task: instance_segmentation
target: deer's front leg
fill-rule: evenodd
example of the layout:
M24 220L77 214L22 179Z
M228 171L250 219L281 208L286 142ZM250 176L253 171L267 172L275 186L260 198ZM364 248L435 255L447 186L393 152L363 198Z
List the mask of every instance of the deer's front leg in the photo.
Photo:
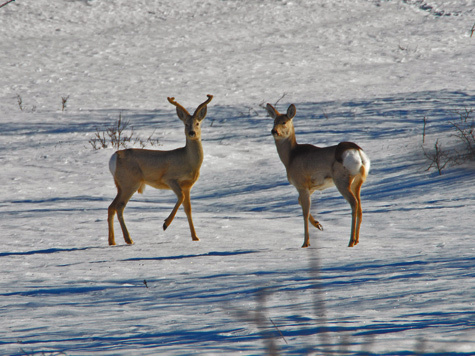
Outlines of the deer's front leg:
M301 189L303 190L299 190L299 201L302 208L303 215L304 221L304 242L302 246L303 248L308 247L310 246L309 237L309 233L308 229L310 213L310 204L311 206L310 194L308 190L307 190Z
M314 219L314 218L310 213L309 217L310 223L315 227L321 231L323 231L323 226L318 221Z
M321 223L319 223L309 212L309 222L315 227L321 231L323 231L323 227ZM300 196L299 197L299 204L302 205L301 203Z
M192 219L192 213L190 195L190 190L185 188L184 193L184 199L183 204L185 212L186 213L189 225L192 238L193 241L197 241L201 240L197 237Z
M183 192L181 188L177 182L172 182L168 184L172 190L173 190L177 197L177 202L169 216L165 219L163 226L163 230L166 230L168 227L172 222L178 210L178 209L183 202L184 200L184 196Z

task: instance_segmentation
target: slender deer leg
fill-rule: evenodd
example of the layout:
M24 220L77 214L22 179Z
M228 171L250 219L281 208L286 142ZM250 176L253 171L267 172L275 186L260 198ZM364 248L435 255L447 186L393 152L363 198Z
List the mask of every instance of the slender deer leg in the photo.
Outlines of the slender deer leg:
M130 237L130 235L127 229L123 216L123 212L125 208L126 204L124 203L122 204L120 204L117 210L117 214L118 218L123 234L124 239L127 244L133 244L133 240Z
M312 225L321 231L323 231L323 227L309 212L309 220ZM300 196L299 199L299 204L302 205L300 200Z
M173 190L177 197L177 202L169 216L165 219L163 226L163 230L166 230L172 222L178 210L178 209L183 202L184 198L184 196L183 192L181 188L177 182L174 182L169 184L170 188Z
M302 209L304 221L304 234L305 238L302 247L310 247L308 226L310 213L310 207L311 203L310 196L308 190L299 190L299 199Z
M350 239L348 247L353 247L356 243L356 234L358 207L358 201L355 196L352 190L353 177L346 176L340 177L334 180L337 188L341 194L347 201L350 205L352 210L352 221L351 228Z
M350 204L352 211L352 219L351 228L350 239L348 247L352 247L357 244L356 239L356 234L357 216L357 212L358 206L355 198L354 200L350 198L346 200L350 203ZM353 195L354 194L350 192L352 197Z
M114 217L116 212L123 234L124 239L127 244L133 244L133 240L131 239L124 220L123 216L123 212L127 203L135 192L136 190L131 189L129 192L124 192L122 189L118 188L118 192L116 197L109 207L108 210L109 239L109 245L115 245L114 228Z
M359 234L360 228L362 221L362 217L363 213L362 210L360 193L361 191L361 187L364 182L364 180L360 177L362 176L357 176L353 182L352 187L351 187L354 195L357 201L357 219L355 237L355 241L354 245L358 244L359 240Z
M116 245L115 241L114 230L114 219L116 212L115 203L117 197L109 207L108 210L108 231L109 229L108 241L109 245Z
M192 219L192 211L190 197L190 190L185 188L184 193L184 199L183 204L185 212L186 213L190 229L193 242L194 241L199 241L199 239L196 234Z
M314 218L310 213L309 217L310 223L315 227L321 231L323 231L323 227L318 221L314 219Z

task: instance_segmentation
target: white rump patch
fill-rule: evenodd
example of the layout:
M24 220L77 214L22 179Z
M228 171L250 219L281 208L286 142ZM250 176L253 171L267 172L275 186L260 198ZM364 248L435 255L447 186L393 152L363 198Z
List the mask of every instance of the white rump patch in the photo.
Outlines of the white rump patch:
M117 159L117 153L114 153L111 157L109 163L109 168L112 175L115 176L116 167Z
M344 151L342 155L343 162L343 166L348 169L351 175L355 175L359 174L362 166L364 166L366 176L369 172L370 168L370 161L368 157L362 150L353 149L349 149Z
M365 154L363 150L359 151L360 156L362 161L362 163L365 168L366 176L369 173L370 169L370 160L366 154Z
M351 175L356 175L360 173L361 166L363 165L362 160L362 158L359 152L359 150L355 149L349 149L345 151L342 153L343 165L346 169L347 168Z

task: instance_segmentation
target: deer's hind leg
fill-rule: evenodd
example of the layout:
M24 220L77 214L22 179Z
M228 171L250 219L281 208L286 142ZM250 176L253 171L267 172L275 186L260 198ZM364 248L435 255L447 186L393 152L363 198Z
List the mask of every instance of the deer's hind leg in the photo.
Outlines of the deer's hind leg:
M355 232L355 241L354 245L358 244L359 240L359 234L360 228L362 221L362 215L363 215L361 203L361 198L360 194L361 190L361 187L364 182L364 180L362 176L361 175L357 175L354 179L351 185L351 189L356 199L357 203L356 229Z
M352 210L352 218L350 238L348 247L352 247L358 243L356 236L357 224L357 218L359 215L359 203L352 188L352 185L354 181L354 177L351 177L348 173L344 173L340 171L340 174L336 177L334 177L334 181L337 188L340 193L347 201L350 205Z
M108 215L109 237L108 239L109 245L115 245L114 228L114 217L116 213L122 230L124 239L127 244L134 244L133 240L131 239L124 220L123 213L126 205L134 193L138 190L139 186L135 188L125 190L119 186L117 186L118 194L110 205L108 209Z

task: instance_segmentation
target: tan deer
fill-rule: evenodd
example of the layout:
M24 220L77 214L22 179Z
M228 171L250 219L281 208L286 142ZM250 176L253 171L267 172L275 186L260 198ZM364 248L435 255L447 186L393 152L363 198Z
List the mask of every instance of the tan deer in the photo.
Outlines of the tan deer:
M114 217L116 212L126 244L133 244L123 218L123 212L127 203L135 192L143 193L146 184L155 188L172 190L177 195L177 202L172 211L163 224L164 231L171 224L182 202L187 217L193 241L199 241L194 228L191 211L190 192L191 188L198 179L203 158L203 150L201 140L201 123L206 116L208 103L212 100L213 95L207 95L208 99L199 106L192 115L172 98L168 98L169 102L176 107L178 117L183 121L185 128L186 143L185 147L167 151L139 149L126 149L115 152L110 159L109 165L117 190L117 195L108 209L109 245L115 245L114 228Z
M302 208L304 220L304 230L305 238L302 247L310 247L308 226L309 222L318 229L323 230L322 225L310 214L311 196L315 190L323 190L335 185L341 194L351 205L352 213L352 221L349 248L359 243L359 232L362 219L362 212L360 194L361 187L369 173L370 165L370 160L359 146L351 142L342 142L335 146L321 148L308 144L298 144L296 140L293 119L296 114L296 108L293 104L289 106L286 114L281 114L271 105L267 103L267 112L274 120L274 125L271 132L274 138L279 156L286 169L289 182L294 185L299 194L299 202Z

